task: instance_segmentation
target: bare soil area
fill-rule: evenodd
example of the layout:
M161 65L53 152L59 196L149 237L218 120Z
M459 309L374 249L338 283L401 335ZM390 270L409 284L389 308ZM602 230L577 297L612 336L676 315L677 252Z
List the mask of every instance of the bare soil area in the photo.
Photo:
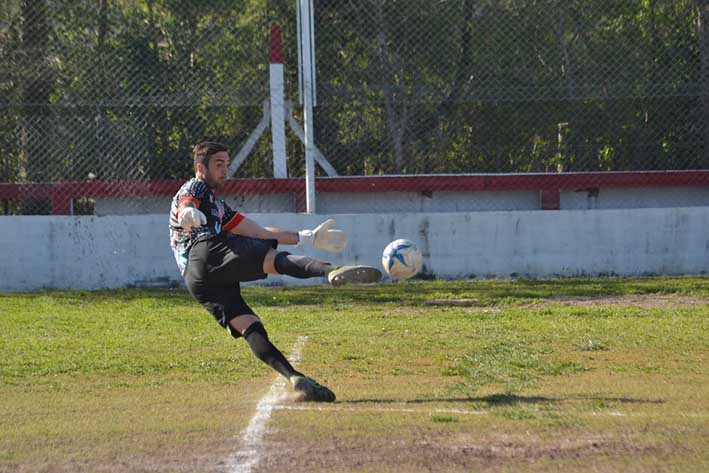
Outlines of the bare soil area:
M644 294L642 295L623 295L601 296L582 297L560 296L548 299L540 304L534 304L529 306L536 307L551 304L585 307L604 306L625 306L645 308L663 308L704 305L709 305L709 299L685 296L670 295Z
M305 471L310 472L343 471L493 471L501 469L519 469L524 472L532 464L546 460L556 461L619 457L665 455L661 448L630 437L620 438L593 436L569 437L541 440L532 436L524 435L517 436L492 434L481 439L466 435L439 435L426 432L418 432L408 437L393 436L385 442L374 443L361 439L323 438L305 442L273 442L264 449L264 454L255 471L262 473L277 471Z

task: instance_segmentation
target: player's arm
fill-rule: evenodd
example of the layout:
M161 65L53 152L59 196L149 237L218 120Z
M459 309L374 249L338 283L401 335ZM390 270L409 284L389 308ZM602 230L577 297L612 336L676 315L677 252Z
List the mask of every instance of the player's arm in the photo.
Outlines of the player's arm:
M332 252L338 253L343 251L347 244L347 236L343 231L331 228L335 225L335 219L330 219L312 230L302 230L297 232L286 230L275 227L263 227L257 223L245 217L241 214L237 214L224 228L226 230L239 235L256 238L267 239L276 239L280 244L293 245L306 245Z
M234 226L226 225L224 228L228 231L235 234L248 237L264 239L273 239L277 240L279 244L292 245L298 244L299 241L298 232L290 231L274 227L263 227L256 222L246 217L241 214L237 214L234 218L240 220Z

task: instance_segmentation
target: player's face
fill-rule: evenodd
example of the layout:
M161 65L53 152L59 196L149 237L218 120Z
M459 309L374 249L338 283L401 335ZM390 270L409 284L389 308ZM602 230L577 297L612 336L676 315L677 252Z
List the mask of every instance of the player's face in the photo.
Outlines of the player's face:
M213 189L219 189L223 187L228 176L229 160L228 152L218 152L210 158L207 169L206 176L206 181L208 186Z

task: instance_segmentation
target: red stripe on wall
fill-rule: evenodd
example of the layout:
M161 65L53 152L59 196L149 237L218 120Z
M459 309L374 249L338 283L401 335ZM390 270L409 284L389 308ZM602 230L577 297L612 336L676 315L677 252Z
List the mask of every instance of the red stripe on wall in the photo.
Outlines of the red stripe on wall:
M343 177L316 178L316 192L358 193L363 192L418 192L496 190L536 190L543 192L540 196L543 208L554 208L559 190L571 190L605 188L698 187L709 186L709 170L691 170L687 171L648 171L626 172L569 173L437 175ZM83 182L69 182L30 184L0 184L0 199L36 199L46 198L52 200L54 214L69 214L71 200L81 198L113 198L173 196L185 181L181 180L161 180L157 181ZM296 203L302 203L305 192L305 180L300 178L281 179L228 179L219 193L224 196L288 193L294 194Z

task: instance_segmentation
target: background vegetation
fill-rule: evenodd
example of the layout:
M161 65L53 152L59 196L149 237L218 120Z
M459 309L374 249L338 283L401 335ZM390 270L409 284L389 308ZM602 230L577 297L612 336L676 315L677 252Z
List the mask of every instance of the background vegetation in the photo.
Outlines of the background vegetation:
M460 0L437 2L418 0L315 0L317 79L316 142L341 175L706 169L709 162L709 45L706 26L708 12L706 0ZM271 24L283 26L288 96L297 105L296 3L259 0L208 1L164 0L5 0L0 15L0 182L169 179L189 176L189 146L205 136L221 140L238 150L261 118L263 101L268 95L268 45ZM270 177L270 139L262 139L236 177ZM303 176L303 147L289 131L289 175Z

